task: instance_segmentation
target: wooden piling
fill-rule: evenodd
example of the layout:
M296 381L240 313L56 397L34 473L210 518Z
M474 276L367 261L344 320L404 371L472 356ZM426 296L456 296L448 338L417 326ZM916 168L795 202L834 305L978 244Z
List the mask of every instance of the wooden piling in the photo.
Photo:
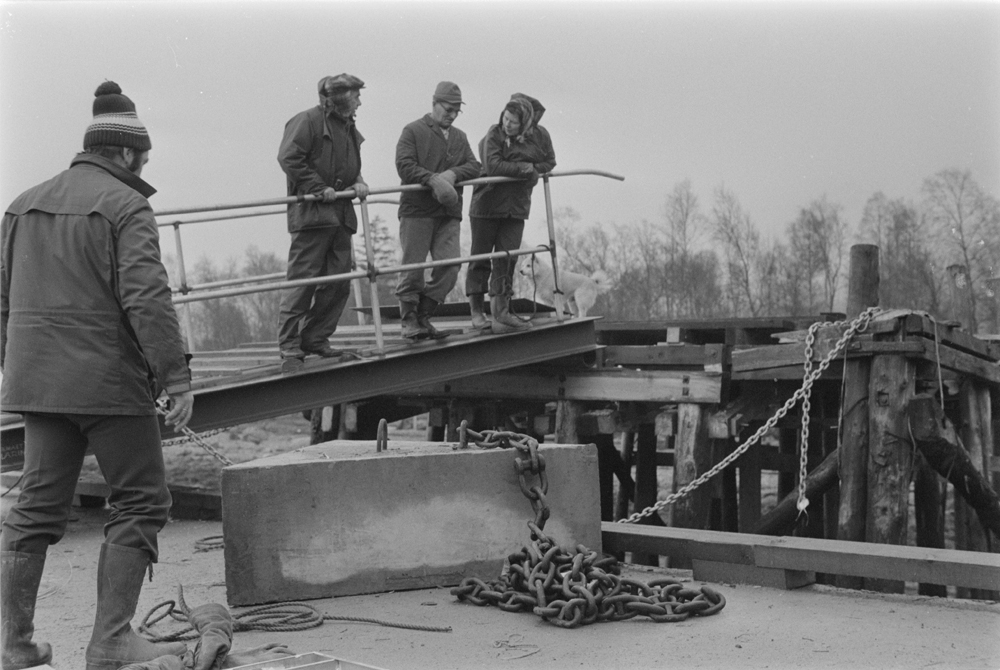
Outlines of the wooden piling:
M678 406L678 424L675 445L675 455L673 475L673 491L677 491L690 483L711 467L712 456L706 421L707 417L699 404L683 403ZM707 483L673 505L671 526L676 527L703 529L709 529L709 514L711 503L711 491Z
M657 478L656 451L656 436L654 424L650 423L639 424L637 432L636 455L636 473L635 510L640 511L655 504L657 500L658 483ZM659 563L658 556L651 554L633 554L633 563L657 566ZM641 523L657 525L665 525L658 513L644 519Z
M867 357L846 360L844 368L844 388L841 413L842 431L842 444L838 450L840 486L837 540L864 541L867 494L867 470L869 435L869 410L868 405L871 362ZM855 245L851 247L847 313L848 318L856 318L865 308L879 304L879 248L874 245ZM844 588L861 588L864 582L856 577L845 576L836 578L837 585Z
M915 364L900 355L873 356L870 382L868 483L866 531L865 541L885 544L906 545L907 536L908 500L912 465L912 446L907 436L906 406L914 394ZM903 593L903 581L867 579L864 584L868 590Z

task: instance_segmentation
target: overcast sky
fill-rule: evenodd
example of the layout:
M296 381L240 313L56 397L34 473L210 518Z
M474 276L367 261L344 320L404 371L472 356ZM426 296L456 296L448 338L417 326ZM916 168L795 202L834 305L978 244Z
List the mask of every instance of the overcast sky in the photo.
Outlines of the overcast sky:
M444 78L460 84L467 105L456 123L476 145L514 91L541 99L560 169L597 168L625 175L625 183L585 176L553 180L554 206L576 208L584 224L662 221L665 197L677 182L689 178L706 212L718 185L733 191L764 234L779 236L801 207L824 195L856 226L865 202L875 192L917 200L923 179L945 168L966 169L995 196L1000 190L1000 3L686 2L425 3L145 2L0 2L0 195L5 206L20 192L67 167L90 121L94 89L106 78L119 83L151 133L153 149L143 176L159 191L151 200L154 210L284 197L284 180L275 158L285 121L316 103L316 83L322 76L348 71L366 82L357 124L367 139L362 148L364 175L371 186L395 186L394 149L402 126L430 111L432 89ZM249 243L284 256L289 241L282 216L185 228L185 258L241 256ZM527 237L542 240L544 205L536 196ZM396 233L395 207L372 206L387 219ZM164 239L164 252L173 253L172 241Z

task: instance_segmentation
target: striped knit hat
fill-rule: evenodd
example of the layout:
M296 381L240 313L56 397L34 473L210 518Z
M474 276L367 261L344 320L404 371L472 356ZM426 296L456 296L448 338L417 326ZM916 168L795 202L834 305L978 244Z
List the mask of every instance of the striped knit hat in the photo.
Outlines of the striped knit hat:
M151 142L146 129L136 115L134 103L122 93L121 88L115 82L105 81L97 88L93 105L93 120L86 130L83 144L85 150L95 145L105 145L126 147L141 151L151 150Z

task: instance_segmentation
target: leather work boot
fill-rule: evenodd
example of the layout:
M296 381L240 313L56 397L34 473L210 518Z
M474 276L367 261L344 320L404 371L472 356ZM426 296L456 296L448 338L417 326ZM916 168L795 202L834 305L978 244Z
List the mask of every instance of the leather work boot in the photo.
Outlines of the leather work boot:
M33 621L38 590L46 558L45 554L3 551L0 560L0 629L2 633L2 669L19 670L49 663L52 657L50 644L31 642L34 630Z
M430 319L437 307L439 303L425 295L421 295L418 306L417 317L418 324L426 330L430 339L441 339L445 338L449 335L438 330L431 324Z
M491 309L493 320L491 328L493 333L499 334L517 332L532 328L530 322L522 320L511 313L509 309L509 296L505 295L496 295L491 298Z
M485 313L484 296L481 294L470 294L468 298L471 316L471 326L473 331L485 331L490 329L491 325L490 321L486 318Z
M149 556L145 551L125 546L104 543L101 547L98 569L98 597L93 634L86 651L86 670L116 670L129 664L142 663L153 660L165 655L182 656L187 650L185 643L152 643L136 634L130 624L134 616L143 581L150 562Z
M402 326L402 337L412 340L421 340L426 339L430 336L428 331L419 323L417 313L418 307L417 303L406 301L400 301L400 310Z

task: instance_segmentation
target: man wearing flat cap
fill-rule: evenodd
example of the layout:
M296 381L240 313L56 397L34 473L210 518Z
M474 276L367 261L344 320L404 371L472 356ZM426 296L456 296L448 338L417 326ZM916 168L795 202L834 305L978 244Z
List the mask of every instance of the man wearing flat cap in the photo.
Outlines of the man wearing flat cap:
M319 105L293 116L286 124L278 155L278 161L287 178L287 195L292 196L319 196L319 198L288 204L287 222L291 240L287 270L287 280L306 279L349 272L351 268L352 238L357 229L357 219L350 197L337 197L338 193L353 190L356 197L366 199L369 190L361 175L360 145L365 140L355 126L355 114L361 103L359 94L365 83L355 76L345 74L323 77L318 83ZM349 282L342 281L323 285L299 287L289 290L282 299L278 336L283 372L294 372L301 369L306 355L312 354L327 358L343 357L345 353L332 348L329 343L350 294Z
M432 111L404 127L396 148L396 166L403 185L419 184L429 189L402 192L398 214L400 221L400 240L404 264L425 262L429 253L433 260L455 259L460 255L460 224L462 216L462 189L454 184L479 176L481 166L470 147L466 134L453 125L463 103L459 86L444 80L438 84L432 98ZM401 274L396 290L402 321L402 336L412 340L445 337L429 321L435 310L455 285L460 267L454 266L433 268L428 282L422 269Z

